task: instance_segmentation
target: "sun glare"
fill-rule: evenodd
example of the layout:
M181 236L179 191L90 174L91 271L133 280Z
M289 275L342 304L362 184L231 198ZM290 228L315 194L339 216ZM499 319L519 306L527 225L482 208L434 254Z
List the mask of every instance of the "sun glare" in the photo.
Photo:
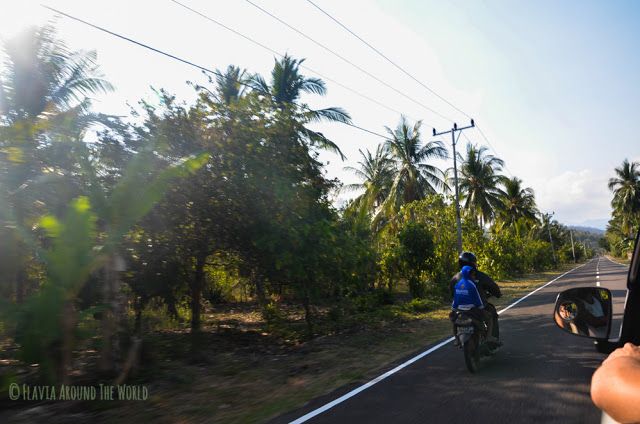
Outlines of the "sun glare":
M36 2L30 1L23 2L17 1L10 1L3 5L0 21L0 38L5 40L13 37L26 28L33 25L40 25L46 22L50 18L50 14Z

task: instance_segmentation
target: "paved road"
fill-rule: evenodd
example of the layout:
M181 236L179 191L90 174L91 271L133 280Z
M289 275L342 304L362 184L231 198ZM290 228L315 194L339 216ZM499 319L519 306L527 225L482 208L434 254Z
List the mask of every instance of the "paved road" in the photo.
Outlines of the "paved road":
M626 294L626 278L627 268L602 257L592 260L530 296L500 316L501 334L505 345L494 357L483 360L480 371L472 376L465 368L462 352L449 343L380 382L305 422L312 423L465 423L600 423L600 411L592 405L589 395L590 377L604 356L596 352L591 340L570 335L557 328L552 320L553 307L558 292L571 287L600 285L611 289L614 297L614 323L611 336L617 337ZM357 387L351 386L311 402L306 407L277 418L276 423L290 422L326 404Z

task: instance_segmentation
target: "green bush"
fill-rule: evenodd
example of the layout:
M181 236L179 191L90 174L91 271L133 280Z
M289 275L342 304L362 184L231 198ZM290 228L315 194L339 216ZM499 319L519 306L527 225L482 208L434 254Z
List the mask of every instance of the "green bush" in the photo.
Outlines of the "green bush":
M408 302L403 305L403 309L408 312L417 313L421 313L428 312L432 310L436 309L442 306L442 301L437 299L430 298L426 299L419 299L415 298Z
M401 246L400 255L403 263L404 273L408 279L410 294L415 298L425 297L426 287L425 282L420 279L420 274L428 265L427 261L433 257L434 253L434 244L433 237L425 224L410 221L399 231L398 238Z
M390 292L381 288L379 288L353 297L348 299L348 303L347 308L351 308L359 312L369 312L383 305L393 304L393 298Z
M278 306L275 302L271 302L264 306L262 311L262 315L268 325L276 325L280 324L286 320L286 318Z
M527 266L526 271L531 272L536 272L551 268L553 265L553 258L550 243L539 240L527 240L524 244L523 255L527 262L525 262Z

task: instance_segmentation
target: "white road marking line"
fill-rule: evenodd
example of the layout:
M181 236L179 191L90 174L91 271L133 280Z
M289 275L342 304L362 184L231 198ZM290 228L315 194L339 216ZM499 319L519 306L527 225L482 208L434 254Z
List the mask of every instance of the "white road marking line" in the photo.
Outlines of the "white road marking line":
M424 352L399 365L391 370L385 373L363 385L355 389L327 404L289 423L291 424L300 424L316 416L354 396L388 377L393 374L418 360L454 340L454 336L444 341Z
M500 314L506 311L524 300L528 297L540 290L544 288L573 271L586 265L591 262L591 261L576 267L568 271L552 280L521 298L512 304L505 308L497 312Z
M403 363L370 381L345 394L338 398L320 407L289 423L290 424L300 424L305 422L343 402L385 379L411 364L439 349L454 340L454 337L450 337L429 349L415 356ZM531 295L553 283L571 272L588 264L593 261L589 261L570 270L548 282L542 286L526 295L507 307L499 311L498 314L501 314L524 300Z

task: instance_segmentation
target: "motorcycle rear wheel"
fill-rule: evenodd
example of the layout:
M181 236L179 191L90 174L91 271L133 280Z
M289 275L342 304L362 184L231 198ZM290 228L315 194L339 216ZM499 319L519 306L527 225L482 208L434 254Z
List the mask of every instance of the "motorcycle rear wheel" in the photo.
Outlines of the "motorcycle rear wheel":
M478 368L479 358L478 341L478 337L475 333L464 345L464 351L465 363L467 368L471 373L475 373Z

